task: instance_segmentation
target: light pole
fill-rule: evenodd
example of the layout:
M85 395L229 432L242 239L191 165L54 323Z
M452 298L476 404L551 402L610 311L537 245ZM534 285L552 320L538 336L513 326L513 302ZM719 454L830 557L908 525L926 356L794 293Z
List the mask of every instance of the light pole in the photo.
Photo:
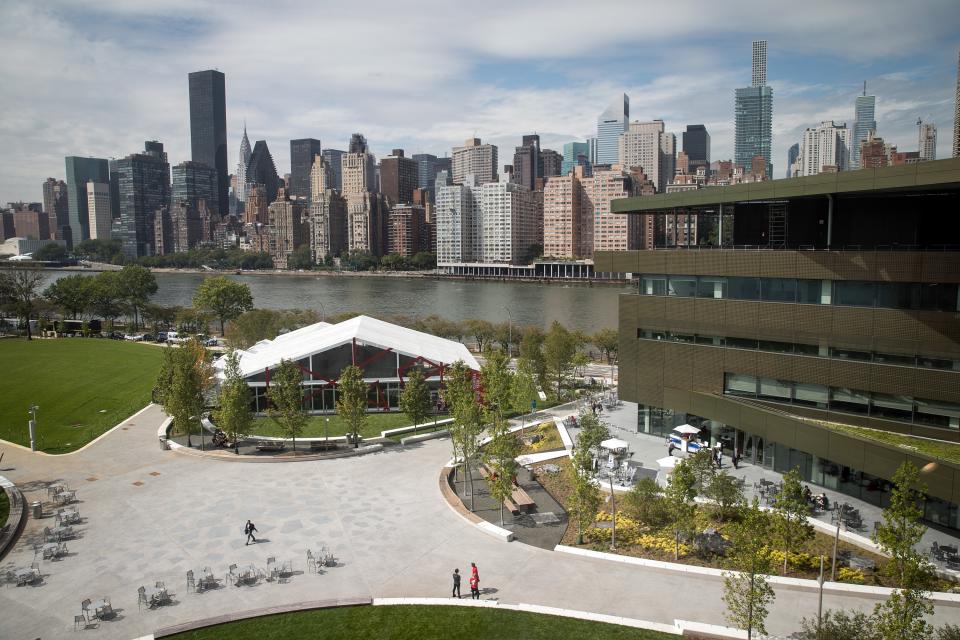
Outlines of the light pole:
M28 424L29 435L31 451L36 451L36 411L40 408L36 405L31 405L28 410L31 418Z
M508 307L504 305L503 309L507 311L508 315L508 359L512 357L512 315L511 311Z
M326 416L325 421L325 425L324 429L325 433L325 440L327 443L329 438L328 434L330 418Z

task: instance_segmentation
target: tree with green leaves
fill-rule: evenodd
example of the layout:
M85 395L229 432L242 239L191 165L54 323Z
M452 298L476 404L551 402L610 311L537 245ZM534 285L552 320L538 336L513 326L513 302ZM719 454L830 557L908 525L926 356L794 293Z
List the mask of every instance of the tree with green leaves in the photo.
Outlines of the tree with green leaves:
M308 244L304 244L292 251L287 258L287 268L292 271L301 270L312 270L315 266L312 253Z
M239 353L231 349L225 358L224 378L220 386L218 408L215 413L216 422L234 444L235 453L239 454L239 440L247 435L253 422L253 414L250 407L250 390L241 373Z
M600 490L593 480L592 465L592 456L589 450L579 443L574 447L571 457L572 463L568 469L570 483L573 489L568 505L568 511L577 523L577 544L583 544L583 531L592 524L603 502Z
M685 459L696 480L696 489L698 493L704 493L709 486L716 474L712 453L712 450L706 447L703 447Z
M293 451L296 452L296 438L303 430L307 421L307 415L303 408L303 373L299 367L294 361L282 359L280 365L270 372L270 384L268 393L271 407L267 410L268 416L275 421L285 435L292 439Z
M590 364L590 360L587 354L582 351L577 351L572 358L571 363L575 377L583 377L585 373L586 367Z
M591 338L592 343L598 348L602 356L605 356L608 364L612 362L618 352L619 346L619 333L617 329L613 328L605 328L596 332Z
M769 607L776 595L766 579L771 571L771 560L766 552L771 525L769 516L761 510L756 496L739 522L729 527L732 546L728 555L733 571L724 574L724 590L723 599L728 608L726 616L730 623L747 631L748 640L753 637L753 633L766 634L765 621L769 613Z
M693 502L697 495L695 477L688 463L684 460L680 460L670 473L664 493L664 500L670 514L671 524L675 539L675 560L679 559L679 548L681 536L688 536L694 533L696 509Z
M512 411L521 415L521 432L522 434L526 412L533 412L533 404L537 398L537 388L534 373L528 361L522 358L517 361L516 369L512 377L511 406Z
M773 512L773 530L774 538L785 553L782 570L783 575L787 575L789 555L814 538L814 529L806 519L810 512L810 505L805 498L799 470L795 467L783 475L783 484L781 490L777 496Z
M493 498L499 502L501 522L503 525L503 502L512 495L514 478L517 471L516 457L520 452L520 443L514 434L510 433L507 415L512 405L512 375L507 367L508 359L506 352L494 349L489 349L481 369L481 382L484 393L485 421L490 425L489 432L490 440L484 450L484 461L492 472L487 480Z
M819 621L815 618L801 620L802 630L798 640L878 640L873 618L864 612L858 611L847 612L842 610L826 610Z
M44 297L52 304L60 309L64 317L75 318L86 310L89 304L90 292L93 278L80 274L73 274L59 279L51 283L43 292Z
M546 370L554 387L558 398L562 397L564 383L570 376L573 365L574 357L577 353L578 343L576 336L555 320L544 338L543 349L543 354Z
M541 388L546 389L546 366L543 352L544 334L540 328L531 326L523 329L520 341L519 356L519 361L526 361L530 369L533 373L536 379L537 383Z
M198 288L193 297L193 304L197 309L208 312L219 319L221 335L224 335L225 321L234 319L253 308L253 299L249 285L233 281L224 276L216 276L204 280Z
M494 338L495 330L494 326L490 321L479 319L470 319L465 322L465 326L469 334L473 336L476 342L478 351L483 352L485 345Z
M17 266L4 273L0 273L0 300L4 300L6 304L25 325L28 340L32 340L30 321L36 310L39 300L39 289L44 277L38 268L23 266Z
M732 517L746 504L739 480L726 472L722 471L713 477L703 493L704 497L708 498L714 502L712 509L714 514L718 520L724 521Z
M172 431L177 434L187 434L188 446L192 446L191 437L194 432L199 430L201 417L205 406L204 391L210 382L210 371L205 348L197 340L191 340L177 347L167 347L165 353L157 383L158 397L166 413L173 418Z
M117 273L117 284L128 309L132 313L133 329L136 330L139 325L140 315L152 295L156 293L158 287L155 276L149 269L136 265L126 265Z
M934 614L934 608L925 591L915 588L894 590L886 601L875 605L873 616L878 640L928 640L933 637L934 627L925 619Z
M579 432L577 436L577 444L598 458L601 456L601 443L610 437L608 426L590 411L585 411L579 414L578 420L579 428Z
M663 490L653 478L645 477L637 481L623 499L625 511L640 522L651 527L661 527L669 518L664 501Z
M44 262L61 263L65 261L67 257L67 249L63 246L53 242L49 242L33 252L32 259L39 262Z
M430 390L425 380L423 371L421 367L415 366L409 372L399 399L400 408L414 424L414 433L418 432L416 427L427 419L431 406Z
M363 373L361 369L353 364L343 369L337 382L337 413L347 426L352 438L355 448L359 447L359 435L367 419L368 397L368 385L363 379Z
M446 372L445 385L442 391L443 399L453 418L450 428L454 459L462 459L464 467L464 485L462 492L466 491L466 483L469 482L471 498L470 510L475 509L475 493L473 489L473 480L472 467L478 451L480 436L483 430L484 422L483 408L477 400L474 385L474 372L463 361L457 361Z
M907 461L900 465L892 479L893 486L890 495L890 504L882 511L882 522L878 524L873 539L892 559L886 566L887 573L899 582L899 586L904 589L915 587L927 587L933 574L929 561L915 549L927 529L921 522L922 514L921 497L926 491L926 487L919 479L919 469L911 462Z
M90 309L102 318L111 322L121 314L122 310L123 294L120 288L118 272L114 271L104 271L95 276L90 287Z

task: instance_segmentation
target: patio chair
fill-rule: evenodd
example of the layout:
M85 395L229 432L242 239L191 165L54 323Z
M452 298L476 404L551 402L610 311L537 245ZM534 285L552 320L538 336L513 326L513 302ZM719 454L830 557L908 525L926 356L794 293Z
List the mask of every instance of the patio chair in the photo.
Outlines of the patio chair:
M187 591L193 590L196 591L196 585L194 577L194 573L192 570L188 570L187 575Z
M231 564L228 569L228 573L227 576L230 583L236 586L238 582L239 578L239 574L237 572L237 564Z
M42 555L44 560L53 559L56 553L56 547L44 547L42 551Z
M266 581L272 581L278 578L278 570L276 564L276 560L273 556L267 558L266 565Z
M87 618L82 614L74 615L74 630L76 631L78 627L82 629L85 629L87 625Z
M150 608L150 603L147 598L145 592L145 586L140 586L138 589L138 610L142 610L142 606L146 604Z
M311 550L307 549L306 553L307 561L308 573L312 571L313 572L317 572L317 566L316 561Z
M101 619L112 616L113 612L112 605L109 597L103 596L102 600L104 604L100 609L95 612L96 616Z
M92 601L88 598L82 601L81 606L82 611L88 620L90 617L90 612L89 608Z
M47 543L58 542L57 536L53 533L50 527L44 527L43 531L44 541Z

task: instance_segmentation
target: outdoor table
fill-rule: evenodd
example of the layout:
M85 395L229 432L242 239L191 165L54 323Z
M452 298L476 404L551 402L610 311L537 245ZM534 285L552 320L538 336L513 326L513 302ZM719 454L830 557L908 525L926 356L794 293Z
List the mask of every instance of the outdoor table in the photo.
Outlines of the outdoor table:
M49 552L52 556L56 556L59 548L59 544L55 543L45 543L42 548L43 553L43 557L46 558Z
M52 528L51 531L58 539L65 537L71 536L73 532L71 527L62 525Z
M145 589L145 595L150 603L154 604L158 604L164 600L162 596L166 593L166 589L162 588L154 587L149 587Z
M29 583L34 579L35 573L32 568L22 568L16 570L15 573L18 581L18 585L24 583Z
M92 610L94 613L94 617L99 618L102 614L104 609L110 606L105 599L98 599L90 603L88 610Z
M941 545L939 548L942 552L948 555L956 555L958 551L958 547L954 546Z
M213 573L209 569L205 568L197 572L198 578L198 583L201 589L205 588L211 585L215 585L216 583Z

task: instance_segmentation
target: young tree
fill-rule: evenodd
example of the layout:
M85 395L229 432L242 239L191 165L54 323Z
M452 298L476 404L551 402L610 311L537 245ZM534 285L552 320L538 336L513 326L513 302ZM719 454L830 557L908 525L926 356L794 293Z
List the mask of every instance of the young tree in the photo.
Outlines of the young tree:
M597 347L601 354L605 356L608 364L612 362L618 351L619 345L619 334L617 329L606 328L598 331L591 338L592 343Z
M307 417L303 407L303 391L302 387L303 373L294 361L282 359L279 367L271 371L270 384L268 392L271 406L268 412L269 417L273 419L285 434L292 439L294 453L296 450L296 436L302 432L306 424Z
M522 358L517 361L516 371L512 377L511 409L521 415L521 434L526 412L533 412L533 403L537 397L537 388L534 374L528 361Z
M401 409L414 424L414 433L416 433L417 427L420 423L424 422L429 413L431 406L431 401L429 388L424 378L423 370L419 367L414 367L410 370L399 399L399 404Z
M119 284L118 272L112 271L104 271L94 277L90 287L90 309L105 320L111 321L121 314L121 304L123 297Z
M802 630L798 640L878 640L873 618L861 611L853 611L849 613L841 610L828 610L823 613L822 618L819 622L816 618L809 619L805 618L801 621Z
M569 499L568 510L577 523L577 544L583 544L583 531L594 521L603 501L599 488L593 481L592 466L592 457L589 450L579 444L573 450L571 459L572 463L569 468L570 480L573 487L573 492Z
M485 361L481 369L481 382L484 392L485 408L485 421L491 425L489 433L491 440L486 446L484 460L493 473L487 480L492 495L500 504L501 525L503 523L503 501L511 496L513 489L513 480L516 475L517 465L515 458L520 452L520 444L516 436L510 433L507 414L512 404L512 375L507 367L508 358L505 352L498 350L488 350Z
M0 299L6 299L8 304L17 316L25 323L27 332L27 339L32 340L30 320L36 309L38 301L38 289L43 280L43 275L39 269L28 267L18 266L5 273L0 273Z
M222 336L224 332L225 322L233 319L253 308L253 300L249 285L233 281L223 276L218 276L205 279L198 288L193 297L193 303L196 308L210 313L219 319Z
M474 385L474 373L463 361L457 361L447 371L443 392L443 398L452 415L453 419L450 429L454 458L462 457L464 464L464 486L469 480L471 499L471 511L475 508L473 485L472 463L479 448L479 439L483 429L483 410L477 400Z
M765 552L770 532L770 517L760 509L756 496L750 506L745 510L741 521L730 528L732 547L729 555L734 572L724 573L724 592L723 599L728 608L726 617L732 624L747 631L748 640L752 638L754 631L766 635L765 621L775 594L766 579L771 570L769 556Z
M933 637L934 628L926 621L926 617L934 615L934 609L926 594L922 589L906 589L894 590L886 601L876 604L873 615L875 626L878 632L876 640L927 640Z
M188 446L192 446L191 438L193 431L197 428L205 405L204 390L209 384L210 372L204 347L197 341L191 340L177 348L170 348L166 351L158 382L159 395L165 412L173 418L173 433L186 433L188 440Z
M148 303L151 296L156 293L158 286L154 275L149 269L136 265L128 265L123 267L117 275L117 281L118 287L128 308L132 312L133 326L134 331L138 327L141 312Z
M783 575L787 575L789 555L814 537L814 532L813 528L806 519L810 512L810 507L804 495L799 470L795 468L783 475L783 486L776 499L773 514L773 531L774 537L784 552L784 558L782 570Z
M585 411L579 415L578 421L580 430L577 439L577 444L586 450L592 452L595 457L599 458L601 454L601 443L610 437L609 430L606 424L591 412Z
M75 318L89 306L90 289L94 278L80 274L75 274L58 279L50 284L43 292L44 297L61 310L65 317Z
M716 474L716 470L713 463L712 450L705 447L685 459L696 480L696 489L698 493L704 493L710 485Z
M533 373L539 386L546 389L546 366L543 352L544 334L542 330L537 327L525 327L522 332L523 337L520 341L519 360L527 362L530 369Z
M585 373L586 367L590 364L590 360L587 354L581 351L577 351L572 358L571 363L576 377L583 377Z
M355 448L359 448L359 434L366 422L368 403L368 387L363 378L362 370L358 366L351 365L344 368L337 383L337 413L346 424L351 434Z
M493 324L487 320L477 319L470 319L465 322L465 327L468 333L473 336L476 342L478 351L483 352L485 345L493 338L495 330Z
M234 442L235 453L239 454L238 444L240 439L246 436L253 421L253 415L250 408L250 393L248 385L241 375L239 354L232 349L226 356L225 377L220 387L219 406L215 414L217 422L230 439Z
M675 560L679 558L679 547L681 535L693 533L696 510L695 505L691 504L697 495L695 477L689 465L684 459L676 464L670 475L664 494L664 498L671 517L671 524L675 538Z
M926 491L926 486L919 481L919 469L912 463L908 461L900 465L892 479L893 486L890 496L890 505L881 512L883 521L879 524L873 537L875 542L892 557L886 568L889 574L899 581L899 586L905 589L928 586L932 571L928 560L915 549L927 528L921 523L922 511L918 497Z
M667 521L667 516L662 489L653 478L645 477L638 480L624 498L625 510L643 524L653 527L659 527Z
M555 386L557 398L561 397L564 383L570 375L573 364L573 360L577 350L577 341L575 336L558 322L554 321L544 340L543 353L546 370Z
M702 494L716 503L713 509L715 514L720 521L728 519L741 509L745 502L742 490L737 479L723 471L714 476Z

